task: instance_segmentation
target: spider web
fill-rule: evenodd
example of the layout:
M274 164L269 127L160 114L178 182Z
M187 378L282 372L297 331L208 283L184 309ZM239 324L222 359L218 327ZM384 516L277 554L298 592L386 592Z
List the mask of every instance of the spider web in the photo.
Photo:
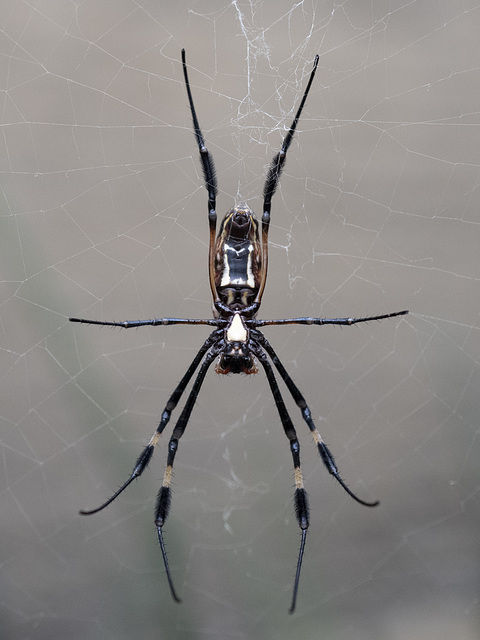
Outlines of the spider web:
M478 637L479 409L479 205L480 3L436 1L175 2L165 6L146 0L64 2L32 0L2 2L2 221L0 261L2 277L1 418L2 638L276 638L372 639ZM164 404L208 332L206 327L165 327L126 331L70 325L68 316L116 320L169 316L209 318L211 305L207 277L207 204L179 60L185 46L199 119L218 170L218 215L243 199L259 212L265 171L293 117L316 53L320 55L318 72L273 202L269 277L260 317L359 316L410 309L409 317L354 327L271 327L264 331L309 403L315 420L350 487L365 499L381 499L378 510L356 505L325 472L297 409L283 392L301 440L303 468L311 505L311 520L296 614L287 616L300 535L292 506L293 485L291 455L264 376L207 376L176 459L172 511L164 530L174 580L184 603L171 602L153 524L154 503L166 459L165 436L147 472L108 511L82 519L77 510L98 506L126 477L155 427Z

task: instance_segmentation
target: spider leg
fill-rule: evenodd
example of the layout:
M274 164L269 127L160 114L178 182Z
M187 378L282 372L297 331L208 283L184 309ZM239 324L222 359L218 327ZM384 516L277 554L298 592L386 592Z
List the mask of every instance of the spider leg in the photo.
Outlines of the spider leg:
M208 369L211 364L221 350L223 342L218 339L213 345L210 350L206 355L201 365L196 377L184 408L180 416L177 421L168 445L168 450L167 463L163 478L162 485L158 493L157 498L155 516L155 523L164 564L171 593L173 598L177 602L181 602L175 590L170 571L162 530L168 516L171 505L171 483L173 471L173 466L178 447L178 441L182 436L188 423L192 411Z
M268 263L268 238L271 208L271 200L276 191L286 158L287 152L292 140L309 92L318 66L319 56L315 55L314 65L300 104L293 121L283 141L281 149L273 158L268 170L263 193L264 197L262 221L262 279L255 299L255 303L260 304L263 294L266 282Z
M160 422L156 430L149 443L145 448L137 460L130 476L126 482L105 502L97 508L90 510L81 510L80 515L91 515L99 512L112 503L136 478L140 476L148 465L153 455L154 449L160 436L168 423L170 419L171 413L175 408L183 393L187 385L208 349L219 340L222 334L222 329L212 332L195 356L187 371L177 386L167 402L163 411Z
M185 49L181 51L184 77L189 103L193 124L194 131L200 155L202 166L205 184L208 194L209 245L209 280L213 299L215 303L219 302L219 298L215 283L215 241L217 217L216 210L217 180L213 159L206 148L205 141L201 130L199 124L195 109L188 76Z
M136 328L144 326L163 326L183 324L190 325L202 325L217 326L219 325L219 321L215 319L195 319L173 318L165 318L145 320L125 321L118 322L110 321L102 321L79 318L69 318L70 322L87 324L92 325L111 326L125 328Z
M285 137L280 151L274 157L269 168L264 188L264 211L270 212L271 204L271 200L276 190L285 161L287 152L292 140L314 78L318 66L319 56L315 55L314 64L308 83L304 92L302 100L297 111L294 119Z
M295 609L301 570L306 540L307 530L309 526L309 510L307 493L304 487L300 461L300 447L295 429L286 407L279 388L271 365L265 353L256 340L252 340L252 350L264 369L285 433L290 443L290 448L293 460L294 468L295 485L294 502L296 518L301 530L301 540L298 558L291 604L289 613L293 613Z
M409 310L402 310L402 311L374 316L355 318L326 318L302 317L286 319L264 320L255 320L255 326L260 327L276 325L294 324L313 325L347 325L349 326L361 323L385 319L408 314Z
M329 472L352 498L360 504L369 507L374 507L378 505L380 501L368 502L357 497L345 483L340 475L333 456L329 449L323 440L312 419L311 412L306 402L304 397L281 362L276 353L264 335L256 330L252 331L255 340L259 342L267 352L291 394L295 402L301 411L303 418L312 433L314 440L317 445L319 453L323 463Z

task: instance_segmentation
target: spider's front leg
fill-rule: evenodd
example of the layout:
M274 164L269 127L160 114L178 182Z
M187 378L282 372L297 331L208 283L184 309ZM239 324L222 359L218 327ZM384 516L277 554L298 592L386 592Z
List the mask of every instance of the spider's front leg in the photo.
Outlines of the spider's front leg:
M80 515L92 515L97 513L111 504L136 478L140 477L148 465L153 455L154 449L159 439L170 419L171 413L176 407L186 387L206 353L220 338L223 333L222 329L210 333L210 335L199 350L180 382L175 389L166 404L162 414L161 419L157 428L150 440L138 458L132 471L129 477L119 489L107 500L98 507L90 510L80 510Z
M164 474L162 485L158 493L155 514L155 523L164 564L171 593L173 598L177 602L181 602L174 587L170 571L163 535L163 527L169 514L171 503L171 484L173 472L173 466L178 447L179 440L183 435L189 420L197 398L209 367L218 354L222 347L223 343L219 340L211 348L206 355L201 365L183 410L177 421L168 445L167 465Z
M304 486L300 462L300 447L294 426L286 408L271 365L265 353L258 342L254 341L252 345L252 350L265 371L271 390L286 436L289 439L294 468L295 485L294 502L295 512L298 524L301 530L301 540L296 570L291 605L288 613L293 613L295 609L299 583L302 564L306 541L306 537L309 524L309 515L308 496Z
M379 501L368 502L356 496L344 481L340 475L333 456L330 450L322 438L313 421L310 410L303 395L295 384L283 365L269 342L261 332L254 330L253 333L256 341L260 343L270 357L291 394L295 402L301 411L303 419L307 424L317 445L320 456L324 465L328 471L354 500L363 506L374 507L378 506Z

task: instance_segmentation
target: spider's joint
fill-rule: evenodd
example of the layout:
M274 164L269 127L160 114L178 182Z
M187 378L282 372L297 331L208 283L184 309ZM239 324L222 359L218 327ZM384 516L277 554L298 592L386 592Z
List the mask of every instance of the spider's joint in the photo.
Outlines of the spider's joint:
M303 479L303 475L300 467L296 467L298 468L295 468L295 485L296 489L303 489L304 487Z
M154 435L152 437L149 442L148 447L156 447L158 443L158 441L160 437L160 433L159 433L156 431Z
M173 471L172 465L167 465L164 475L163 480L162 486L167 488L170 487L172 479Z

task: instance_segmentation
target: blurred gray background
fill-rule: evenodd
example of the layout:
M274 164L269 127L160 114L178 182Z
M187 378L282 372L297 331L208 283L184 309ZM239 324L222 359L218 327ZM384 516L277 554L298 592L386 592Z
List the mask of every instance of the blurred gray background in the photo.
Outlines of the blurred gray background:
M472 1L402 2L197 2L103 1L72 3L47 0L40 2L4 2L0 10L2 106L1 199L1 571L1 638L64 639L343 639L370 640L478 638L480 486L479 394L480 4ZM152 433L167 399L209 331L204 327L163 327L126 331L69 324L68 316L118 320L168 316L209 317L211 305L207 275L207 201L182 77L180 49L185 46L199 120L218 169L218 215L244 199L259 213L265 172L297 107L316 53L320 55L318 72L273 203L269 276L261 317L360 316L410 309L411 316L354 327L272 327L264 331L309 402L316 423L335 455L343 477L359 496L382 503L375 511L356 505L326 473L295 405L284 393L301 440L303 468L311 505L311 521L296 614L288 616L299 537L292 504L293 478L290 451L264 376L208 376L176 459L172 513L164 530L173 576L183 604L171 602L153 523L154 502L164 469L168 428L145 475L103 513L84 519L77 510L98 506L127 478L135 460Z

